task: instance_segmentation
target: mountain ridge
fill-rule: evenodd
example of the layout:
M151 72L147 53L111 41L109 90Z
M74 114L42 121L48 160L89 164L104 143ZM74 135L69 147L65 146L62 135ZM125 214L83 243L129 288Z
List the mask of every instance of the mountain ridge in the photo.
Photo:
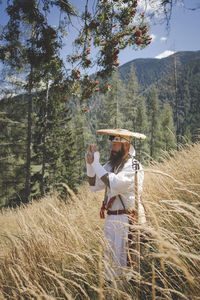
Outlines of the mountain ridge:
M105 96L112 101L116 101L112 99L118 98L118 107L124 107L123 100L123 93L126 98L126 94L129 93L128 86L130 87L131 65L135 71L135 78L133 78L133 86L136 79L138 81L137 96L133 93L133 103L136 103L141 97L145 98L147 114L149 113L149 102L153 89L156 88L157 90L159 102L159 114L166 103L169 103L173 112L173 120L175 125L178 117L179 127L178 132L182 137L189 131L194 141L199 139L198 134L200 127L200 50L196 51L180 51L162 59L150 58L138 58L126 63L118 68L119 75L123 85L125 86L125 91L120 93L120 83L115 85L110 95L109 93ZM90 112L88 118L92 123L92 128L96 129L98 126L98 122L104 106L104 96L100 94L94 96L91 100L87 100L86 104L88 107ZM138 100L135 102L135 96ZM112 86L112 78L110 83Z
M200 50L196 51L180 51L173 54L167 57L161 59L155 58L138 58L130 61L126 63L119 67L119 72L123 81L128 79L128 75L130 71L131 65L133 64L137 78L142 91L149 85L156 81L168 73L172 72L174 68L174 62L176 58L177 69L181 65L185 65L185 64L193 61L200 57Z

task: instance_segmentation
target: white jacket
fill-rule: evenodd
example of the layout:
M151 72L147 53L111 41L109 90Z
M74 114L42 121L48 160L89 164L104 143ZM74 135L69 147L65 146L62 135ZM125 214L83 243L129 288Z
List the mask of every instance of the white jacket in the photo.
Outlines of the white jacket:
M109 209L110 210L123 210L124 208L122 204L118 195L120 195L126 209L130 210L135 209L135 172L133 164L136 160L134 158L130 157L125 163L122 169L117 173L118 167L114 172L111 172L111 167L109 163L105 164L104 167L108 173L110 185L110 188L107 188L107 196L108 194L107 204L110 198L116 196L116 198ZM139 222L144 223L146 220L143 206L140 200L142 190L142 186L144 178L144 174L141 164L139 164L140 168L138 175L138 184L139 206ZM106 188L105 184L96 176L95 186L90 186L91 192L99 191Z

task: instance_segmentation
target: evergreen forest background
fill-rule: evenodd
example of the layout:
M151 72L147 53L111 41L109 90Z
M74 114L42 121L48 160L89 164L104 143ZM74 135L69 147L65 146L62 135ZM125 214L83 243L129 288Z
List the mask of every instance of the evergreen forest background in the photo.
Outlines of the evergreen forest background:
M194 52L178 52L166 58L160 59L136 59L119 67L112 77L108 81L108 92L104 94L99 93L97 88L94 96L84 102L78 100L75 96L65 97L62 86L50 87L47 80L47 85L42 89L32 93L31 162L31 174L30 183L32 200L37 198L55 189L59 191L61 198L64 190L63 182L76 192L77 186L86 179L85 170L85 155L88 143L98 143L101 155L101 162L104 163L109 158L109 144L107 136L96 136L96 130L103 128L124 128L145 134L148 138L144 141L132 140L136 150L136 157L145 165L154 160L160 161L164 152L180 148L187 142L195 142L199 141L200 115L200 51ZM20 89L16 74L15 80L9 83L12 87L12 93L5 94L0 101L0 206L15 206L23 202L27 202L26 191L26 155L29 102L27 93L15 92ZM0 89L5 92L5 87L2 82Z

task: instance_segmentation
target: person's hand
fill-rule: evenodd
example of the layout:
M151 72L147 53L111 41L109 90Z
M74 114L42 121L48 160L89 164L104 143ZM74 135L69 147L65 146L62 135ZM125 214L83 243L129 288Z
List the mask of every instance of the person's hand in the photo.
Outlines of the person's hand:
M86 161L88 164L92 164L94 160L94 153L93 153L90 151L89 150L86 154Z
M102 206L100 210L100 218L103 219L105 218L105 208L106 210L105 205L103 201Z
M92 152L93 153L98 151L98 148L96 144L89 144L88 148L89 152Z
M98 150L98 149L96 144L89 144L88 147L88 152L86 154L86 161L88 164L92 164L94 160L94 153L99 151Z

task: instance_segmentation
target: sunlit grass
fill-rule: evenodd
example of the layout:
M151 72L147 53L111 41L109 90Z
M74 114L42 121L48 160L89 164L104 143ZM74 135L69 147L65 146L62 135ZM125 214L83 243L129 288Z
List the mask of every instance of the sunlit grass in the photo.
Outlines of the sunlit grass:
M103 277L103 222L99 217L99 212L104 192L90 193L87 183L81 186L77 196L66 186L69 196L61 200L56 193L46 197L25 207L21 207L15 210L9 209L2 211L0 218L0 299L137 299L189 299L199 299L200 291L200 173L200 144L194 144L179 152L174 152L172 157L166 156L161 163L152 166L145 169L145 178L143 194L143 200L147 209L150 221L146 229L151 233L152 241L141 246L140 257L140 274L137 273L137 266L130 271L133 279L132 283L128 282L125 276L117 279L111 287L105 283Z

